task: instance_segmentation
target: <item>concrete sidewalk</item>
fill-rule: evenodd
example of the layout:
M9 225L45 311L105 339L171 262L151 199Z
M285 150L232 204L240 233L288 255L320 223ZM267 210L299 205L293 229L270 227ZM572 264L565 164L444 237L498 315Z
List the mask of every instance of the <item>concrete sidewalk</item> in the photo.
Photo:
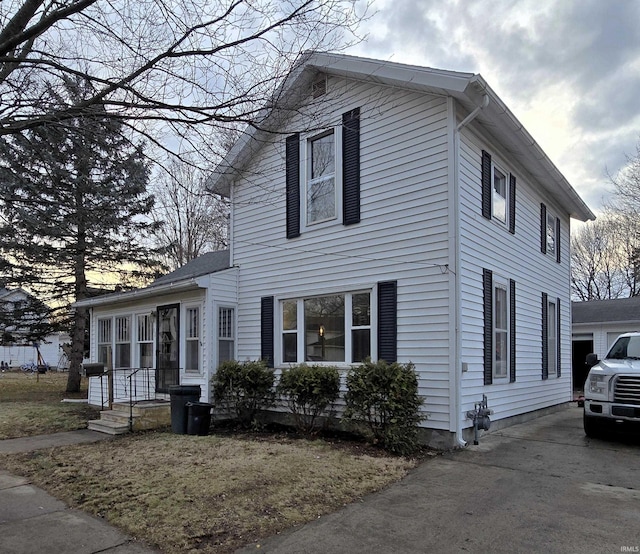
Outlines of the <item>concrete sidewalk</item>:
M153 554L157 551L137 543L99 518L88 515L81 511L68 508L65 504L29 483L27 479L15 476L0 470L0 551L4 554L32 554L36 553L81 554L105 553L110 554ZM27 452L49 448L112 439L107 435L84 429L75 431L0 441L0 454Z

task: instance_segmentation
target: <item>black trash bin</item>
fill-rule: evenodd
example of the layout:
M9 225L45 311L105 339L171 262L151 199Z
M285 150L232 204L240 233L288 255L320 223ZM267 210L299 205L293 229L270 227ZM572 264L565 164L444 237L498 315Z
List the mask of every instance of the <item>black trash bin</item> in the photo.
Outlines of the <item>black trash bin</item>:
M187 403L192 402L196 402L200 399L201 391L200 385L173 385L169 387L171 410L171 422L172 432L179 434L186 434L188 418L187 409Z
M210 403L198 402L189 402L187 405L188 413L187 434L189 435L208 436L211 422L211 410L214 406Z

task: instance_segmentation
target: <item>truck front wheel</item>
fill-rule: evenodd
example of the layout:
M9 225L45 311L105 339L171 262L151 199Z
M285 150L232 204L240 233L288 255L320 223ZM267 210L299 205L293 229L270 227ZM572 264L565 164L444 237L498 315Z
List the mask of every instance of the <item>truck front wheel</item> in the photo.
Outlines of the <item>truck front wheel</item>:
M597 438L601 436L602 427L601 423L598 418L591 416L586 415L586 413L583 413L583 424L585 435L590 438Z

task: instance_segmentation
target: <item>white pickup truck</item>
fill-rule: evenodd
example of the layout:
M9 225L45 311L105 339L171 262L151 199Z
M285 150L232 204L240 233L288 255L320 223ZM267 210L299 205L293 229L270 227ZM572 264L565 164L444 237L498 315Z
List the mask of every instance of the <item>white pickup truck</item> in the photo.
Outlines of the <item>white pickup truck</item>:
M640 428L640 332L620 334L603 360L598 360L596 354L588 354L587 359L587 364L592 365L585 383L584 398L584 414L583 418L585 434L590 437L598 436L605 426L619 424L626 422L635 422Z

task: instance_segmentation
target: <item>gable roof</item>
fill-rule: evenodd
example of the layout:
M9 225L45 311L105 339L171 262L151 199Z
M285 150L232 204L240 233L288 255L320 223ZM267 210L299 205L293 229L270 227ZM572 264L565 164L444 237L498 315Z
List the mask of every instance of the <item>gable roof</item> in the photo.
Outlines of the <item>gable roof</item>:
M572 302L572 324L598 323L633 322L640 322L640 297L627 298L607 300L600 300L580 302Z
M75 302L71 306L85 308L125 302L188 290L193 290L201 287L196 278L231 268L229 250L207 253L202 255L174 271L157 279L147 287L131 291L104 295Z
M250 127L236 143L209 179L208 187L216 193L228 196L231 184L255 155L267 137L278 130L292 109L301 103L314 78L320 73L441 95L452 96L463 107L470 112L483 105L475 120L520 163L571 216L582 221L596 219L592 212L523 126L479 74L449 71L345 55L320 52L309 52L302 55L277 92L271 106L266 107L259 129Z

